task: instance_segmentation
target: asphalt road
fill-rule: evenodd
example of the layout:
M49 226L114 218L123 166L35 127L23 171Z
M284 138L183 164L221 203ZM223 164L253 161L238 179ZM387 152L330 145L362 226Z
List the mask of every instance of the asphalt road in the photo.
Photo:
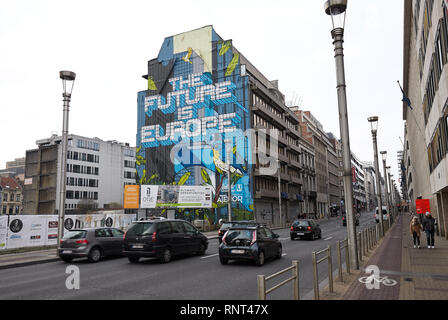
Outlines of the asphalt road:
M331 245L333 254L333 268L336 269L337 262L336 251L336 241L347 238L346 227L342 226L341 217L319 222L323 233L320 240L290 240L289 229L276 230L283 245L283 259L266 261L264 266L258 267L249 262L230 261L228 265L220 265L218 254L218 239L209 240L209 247L205 256L190 256L176 258L168 264L162 264L154 259L143 259L137 264L130 264L126 258L107 259L94 264L89 263L85 260L76 260L69 264L60 261L36 265L0 270L0 300L14 299L100 299L209 300L257 300L257 275L263 274L268 276L290 266L292 260L299 260L300 294L302 298L313 292L313 276L311 259L312 253ZM80 290L67 290L65 283L67 278L66 269L70 265L77 265L80 271ZM292 299L292 285L288 284L267 295L269 299L277 299L288 300ZM360 219L360 225L356 230L362 230L368 226L375 225L373 213L364 213ZM327 279L327 263L321 263L319 267L319 281ZM289 272L283 276L267 282L267 289L291 276Z

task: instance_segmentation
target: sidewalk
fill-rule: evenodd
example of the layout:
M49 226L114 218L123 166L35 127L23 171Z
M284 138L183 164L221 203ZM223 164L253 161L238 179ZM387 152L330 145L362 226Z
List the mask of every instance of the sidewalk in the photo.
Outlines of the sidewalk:
M408 213L403 213L389 231L379 246L364 266L375 265L380 268L380 277L386 277L392 281L381 283L379 289L367 289L366 283L361 283L358 278L372 274L361 270L349 286L342 297L342 300L448 300L448 240L436 236L435 243L435 249L428 249L426 243L426 236L422 232L421 243L421 249L414 249L411 235L409 233L409 217Z

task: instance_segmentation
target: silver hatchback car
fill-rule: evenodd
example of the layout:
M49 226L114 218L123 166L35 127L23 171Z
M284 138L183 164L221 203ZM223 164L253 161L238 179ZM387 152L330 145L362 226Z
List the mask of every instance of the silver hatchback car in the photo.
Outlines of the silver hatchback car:
M101 227L102 228L91 228L71 230L66 233L60 243L60 249L58 249L58 254L61 259L66 262L70 262L75 258L87 257L90 262L98 262L102 257L109 256L121 256L122 254L123 240L124 232L118 229Z

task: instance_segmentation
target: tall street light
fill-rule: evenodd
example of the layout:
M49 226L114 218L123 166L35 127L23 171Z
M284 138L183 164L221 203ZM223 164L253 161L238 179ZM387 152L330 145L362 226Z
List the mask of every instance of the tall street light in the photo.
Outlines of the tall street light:
M385 168L387 169L389 185L389 198L391 209L391 216L394 215L395 215L394 194L394 189L391 178L393 175L389 172L391 172L391 168L392 167L388 166Z
M388 178L386 162L387 158L387 151L381 151L380 153L382 157L383 163L383 168L385 184L385 192L387 211L389 228L390 226L390 218L391 214L390 209L390 202L389 195L390 197L389 186L388 188L389 182L390 182Z
M231 187L231 173L230 169L231 165L231 145L232 141L229 139L225 139L227 140L224 140L226 152L226 160L227 164L226 169L227 169L228 187L228 222L232 221L231 200L232 202Z
M73 88L76 75L74 72L68 71L60 71L60 78L62 79L63 87L63 119L62 142L61 158L60 185L60 190L58 210L58 246L60 249L60 241L64 234L65 199L66 193L66 172L67 150L67 144L69 121L69 108L71 99L71 95Z
M355 267L355 269L359 269L358 248L357 250L356 228L354 219L353 204L353 194L350 144L347 107L345 73L343 47L343 41L345 22L345 17L347 5L347 0L327 0L324 6L326 14L331 16L333 28L331 34L333 39L336 67L337 87L339 114L339 119L343 158L343 177L347 225L348 239L348 243L350 250L350 255L352 263Z
M281 167L280 161L281 160L277 159L277 169L278 187L279 205L279 222L281 226L282 224L282 207L281 190L281 171L280 173Z
M378 208L378 213L380 229L380 234L383 235L384 225L383 226L382 204L382 200L380 178L381 176L379 168L378 158L377 137L378 119L377 115L367 118L371 125L371 130L373 142L374 156L374 162L376 177L377 190Z

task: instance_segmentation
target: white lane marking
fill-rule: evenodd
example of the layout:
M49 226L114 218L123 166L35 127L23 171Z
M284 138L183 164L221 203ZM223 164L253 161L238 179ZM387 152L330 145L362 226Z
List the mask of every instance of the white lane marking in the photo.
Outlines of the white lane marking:
M279 238L280 241L285 240L291 239L289 238Z
M287 255L287 253L282 253L282 257L283 256Z
M218 256L220 254L218 253L214 254L208 256L202 257L199 259L206 259L212 257Z
M325 239L323 240L325 241L330 240L334 237L329 237Z

